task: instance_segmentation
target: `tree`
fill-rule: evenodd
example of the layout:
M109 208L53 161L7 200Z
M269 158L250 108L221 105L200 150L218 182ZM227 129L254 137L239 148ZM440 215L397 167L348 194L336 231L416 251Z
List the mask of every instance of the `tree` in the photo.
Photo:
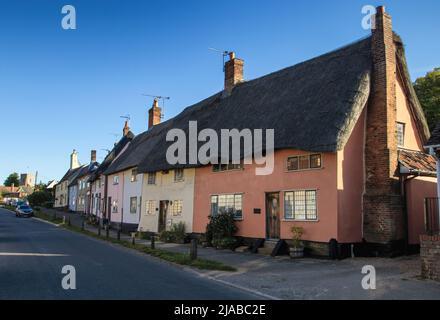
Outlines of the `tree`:
M14 172L9 175L4 182L4 185L9 187L13 185L14 183L14 186L19 186L20 182L19 176L18 173Z
M424 111L430 130L432 131L436 125L436 124L440 122L440 68L435 68L433 71L429 72L423 77L417 79L414 84L414 88Z
M53 201L53 197L51 193L50 192L46 190L41 190L43 191L38 191L31 193L33 194L28 195L27 200L28 200L30 205L33 206L45 206L50 207Z

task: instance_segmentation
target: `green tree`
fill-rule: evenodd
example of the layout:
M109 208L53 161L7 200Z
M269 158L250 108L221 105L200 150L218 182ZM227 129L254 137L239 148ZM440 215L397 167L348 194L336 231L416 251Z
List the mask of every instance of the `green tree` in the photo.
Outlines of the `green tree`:
M425 114L430 130L432 131L436 125L436 124L440 122L440 68L435 68L433 71L429 72L423 77L417 79L414 84L414 88L416 92Z
M9 175L4 182L4 185L9 187L10 185L11 187L13 183L15 187L16 186L19 186L20 181L18 173L14 172Z
M50 207L53 201L53 197L51 193L46 190L42 190L44 191L38 191L31 193L33 194L28 195L27 200L28 200L30 205L33 206L45 206Z

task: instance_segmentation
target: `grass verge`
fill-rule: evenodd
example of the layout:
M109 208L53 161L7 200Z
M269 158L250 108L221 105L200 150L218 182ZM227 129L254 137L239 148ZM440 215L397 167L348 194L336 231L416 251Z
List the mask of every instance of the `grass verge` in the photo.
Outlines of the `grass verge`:
M53 215L51 215L45 212L40 210L41 211L34 211L34 216L41 219L57 224L59 224L63 222L63 220L61 217L57 217Z
M209 270L228 271L232 272L237 270L236 268L229 266L217 261L197 258L196 260L191 260L189 254L178 253L160 249L152 249L144 245L136 244L133 245L131 242L123 240L118 240L110 237L108 239L104 236L99 236L95 233L87 230L83 230L79 227L71 225L61 225L63 228L102 240L121 245L127 248L133 249L150 255L169 262L192 267L203 270ZM56 223L61 223L62 219L58 218L54 221L52 216L41 211L35 217Z

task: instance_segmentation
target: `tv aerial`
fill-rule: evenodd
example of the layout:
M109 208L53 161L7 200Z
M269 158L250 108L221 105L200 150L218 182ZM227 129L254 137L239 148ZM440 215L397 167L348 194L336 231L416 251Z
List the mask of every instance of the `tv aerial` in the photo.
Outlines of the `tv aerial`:
M165 118L164 117L165 104L165 100L169 100L171 98L167 96L156 95L150 94L142 94L142 96L152 97L156 99L156 100L160 100L162 102L162 106L161 119Z
M222 55L222 64L223 72L225 72L225 58L232 52L230 51L217 49L212 47L210 47L207 49L215 52L223 54Z

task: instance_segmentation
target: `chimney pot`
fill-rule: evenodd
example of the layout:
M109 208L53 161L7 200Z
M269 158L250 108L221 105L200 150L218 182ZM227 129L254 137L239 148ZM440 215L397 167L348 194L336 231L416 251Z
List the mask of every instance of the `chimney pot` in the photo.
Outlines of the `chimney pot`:
M161 120L161 108L159 107L158 100L159 99L155 98L152 106L149 110L148 113L148 129L149 129L155 125L159 124Z
M91 150L91 163L96 162L96 150Z
M378 6L376 9L377 13L382 14L386 13L385 12L385 6Z
M244 61L235 57L235 53L230 51L229 56L230 60L225 63L225 91L229 94L231 93L233 88L238 84L242 82L243 82L243 69Z
M129 125L128 124L128 120L126 120L124 125L123 132L123 136L125 136L129 133L130 129Z

